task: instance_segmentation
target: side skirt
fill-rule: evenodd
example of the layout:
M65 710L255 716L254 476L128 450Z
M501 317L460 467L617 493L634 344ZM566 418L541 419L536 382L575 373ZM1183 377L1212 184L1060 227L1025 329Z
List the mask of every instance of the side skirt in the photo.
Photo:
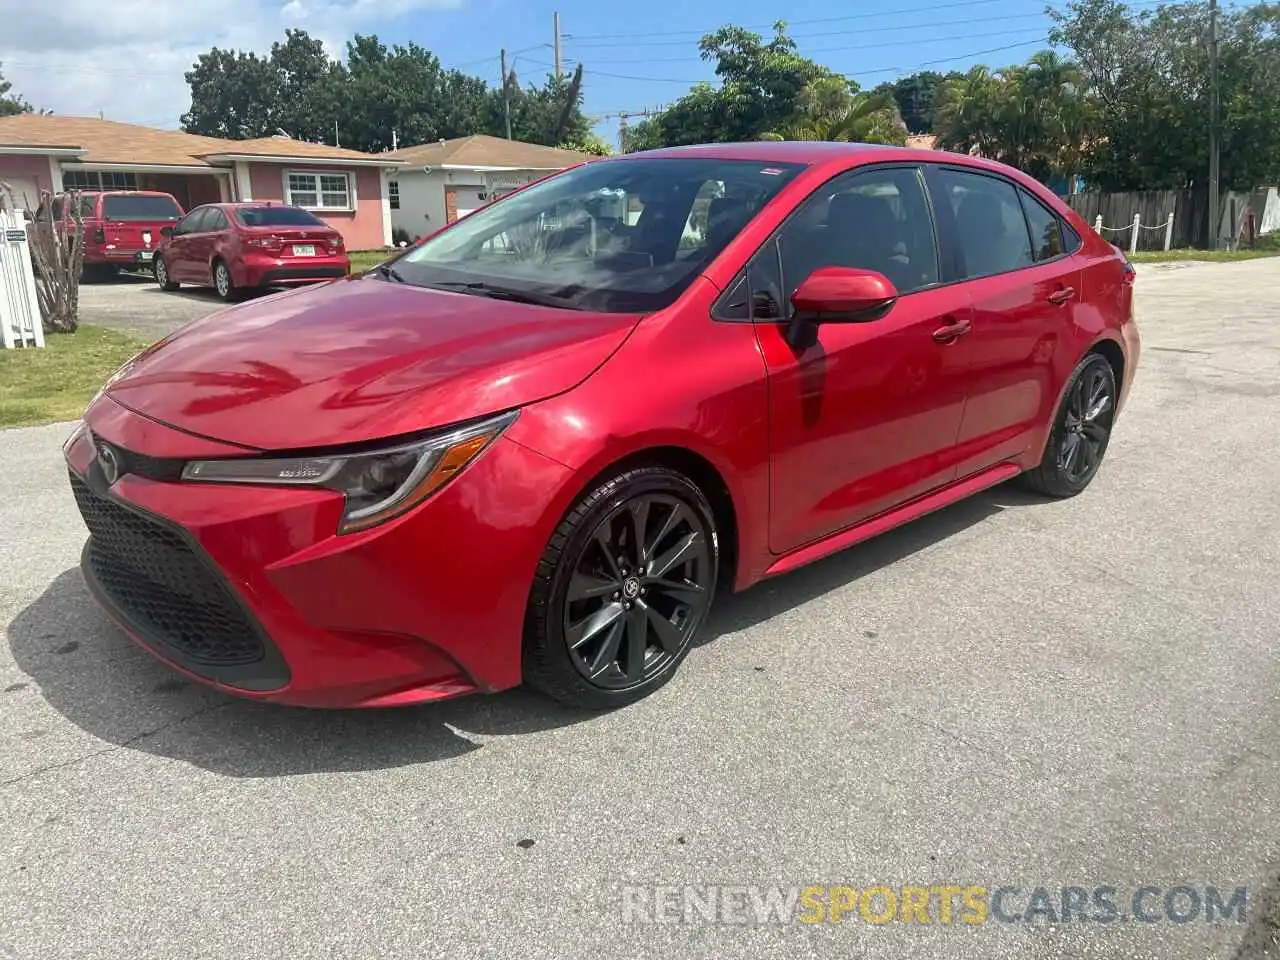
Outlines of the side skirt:
M770 577L786 573L852 546L1012 478L1023 471L1016 462L1004 462L858 524L801 547L781 557L765 570L763 577Z

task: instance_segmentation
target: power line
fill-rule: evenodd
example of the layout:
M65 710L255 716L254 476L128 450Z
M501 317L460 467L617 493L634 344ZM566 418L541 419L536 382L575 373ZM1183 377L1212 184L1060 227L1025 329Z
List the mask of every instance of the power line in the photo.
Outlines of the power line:
M1042 35L1042 28L1033 24L1026 27L1010 30L958 35L953 34L943 37L919 37L903 41L879 41L869 44L859 44L809 49L801 52L805 55L874 49L899 46L915 46L920 44L948 40L963 40L1013 36L1021 34L1034 33ZM653 58L634 60L599 60L592 58L589 62L610 65L657 63L689 63L689 56L676 58ZM569 62L575 62L575 58L570 58ZM578 58L576 62L587 62ZM935 24L940 27L947 24Z
M961 7L967 7L1005 1L1003 0L951 0L951 2L885 11L863 13L822 18L788 21L787 26L805 25L898 15L903 13L924 12ZM695 35L699 36L719 30L722 25L702 30L691 29L642 33L584 34L566 34L565 39L580 41L584 40L640 38L651 37ZM763 24L743 25L747 29L773 29L773 23Z

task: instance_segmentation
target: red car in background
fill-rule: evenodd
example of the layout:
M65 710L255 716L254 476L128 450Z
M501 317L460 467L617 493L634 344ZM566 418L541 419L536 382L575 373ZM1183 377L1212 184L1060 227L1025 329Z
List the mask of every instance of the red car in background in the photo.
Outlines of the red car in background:
M183 207L168 193L141 191L107 191L103 192L82 192L77 195L79 215L83 221L84 239L84 276L89 277L106 277L123 269L149 268L161 240L162 231L180 221L184 214ZM64 236L74 227L73 211L70 206L72 194L60 194L53 197L53 219L60 234ZM44 222L47 213L43 209L37 213L37 221Z
M341 233L304 209L287 205L256 202L210 204L196 208L164 233L154 264L154 277L163 290L176 291L182 283L213 287L223 300L234 301L249 291L283 285L314 282L346 276L350 271L350 263Z
M476 211L354 281L301 291L201 319L136 356L107 383L64 448L75 496L90 532L81 563L92 594L135 639L189 676L241 696L308 706L391 706L529 684L575 707L606 708L634 702L668 681L703 631L715 596L790 571L1014 477L1047 498L1080 495L1098 473L1141 355L1133 308L1135 274L1127 259L1041 183L996 162L926 150L823 142L713 144L630 154L577 166ZM851 637L848 656L888 655ZM1077 514L1106 532L1107 515Z

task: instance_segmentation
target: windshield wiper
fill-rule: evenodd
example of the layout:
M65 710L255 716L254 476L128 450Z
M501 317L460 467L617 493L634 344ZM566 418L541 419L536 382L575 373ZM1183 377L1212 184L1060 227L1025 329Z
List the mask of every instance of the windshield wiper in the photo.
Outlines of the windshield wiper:
M436 281L427 285L496 299L552 307L576 309L573 305L561 297L493 286L481 281Z
M382 278L386 280L402 283L407 282L405 277L392 265L387 263L377 264L375 269Z

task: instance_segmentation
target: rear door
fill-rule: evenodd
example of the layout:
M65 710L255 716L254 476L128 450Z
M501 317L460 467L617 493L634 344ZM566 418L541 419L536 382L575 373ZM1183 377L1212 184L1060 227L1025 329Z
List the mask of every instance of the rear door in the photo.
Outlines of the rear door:
M1068 248L1060 221L1045 205L1012 180L994 173L967 168L940 166L930 170L930 184L945 230L952 236L962 285L973 307L968 393L958 439L961 477L1025 452L1052 416L1057 398L1055 360L1071 339L1073 313L1081 294L1081 267Z
M757 320L756 328L769 379L771 447L770 546L775 553L782 553L872 517L945 484L955 477L954 449L965 397L966 339L947 332L963 330L969 318L967 300L942 282L944 275L928 195L917 164L867 166L834 178L802 203L757 258L748 274ZM814 345L796 348L785 339L791 310L787 296L814 270L827 265L874 269L892 280L900 296L888 314L871 322L821 325Z

